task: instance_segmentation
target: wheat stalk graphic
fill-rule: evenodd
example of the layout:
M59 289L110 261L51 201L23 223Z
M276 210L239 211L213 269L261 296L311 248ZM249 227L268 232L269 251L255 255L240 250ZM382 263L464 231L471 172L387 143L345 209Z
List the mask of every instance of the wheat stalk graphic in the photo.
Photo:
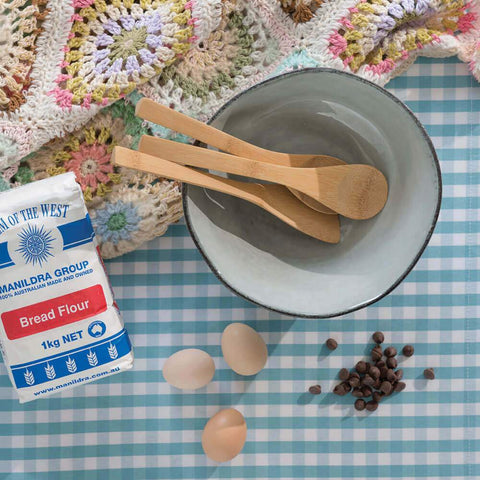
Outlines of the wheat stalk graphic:
M77 368L75 360L68 357L68 358L66 362L67 370L71 373L75 373L77 370Z
M29 371L28 368L27 368L24 374L24 376L25 380L28 385L33 385L35 382L33 372Z
M91 366L95 366L98 364L98 360L96 354L90 350L89 351L88 355L87 353L87 358L88 362Z
M112 359L116 359L118 356L118 352L115 345L113 345L110 341L110 346L108 347L108 351L109 355Z
M47 363L47 366L43 368L45 368L45 372L48 379L53 379L56 377L56 373L54 368L53 365L49 365L49 363Z

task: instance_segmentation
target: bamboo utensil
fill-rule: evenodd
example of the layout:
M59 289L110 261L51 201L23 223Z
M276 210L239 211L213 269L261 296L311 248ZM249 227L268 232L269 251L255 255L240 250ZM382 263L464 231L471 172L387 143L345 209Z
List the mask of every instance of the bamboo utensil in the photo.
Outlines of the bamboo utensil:
M179 132L226 152L242 157L255 159L261 161L285 166L298 167L303 167L305 163L315 158L326 159L331 162L345 163L334 157L323 155L305 155L281 153L268 150L249 143L226 133L202 122L153 101L147 98L142 98L136 105L136 116Z
M138 148L139 151L155 156L159 156L162 157L162 148L163 144L160 138L147 135L142 135ZM303 165L298 165L304 167L319 167L339 165L344 165L347 164L338 158L327 156L317 156L313 157L306 155ZM300 200L311 208L325 214L336 214L336 212L309 196L292 188L288 189ZM230 158L234 161L234 157ZM297 163L299 164L302 162L298 161ZM271 152L275 154L277 152Z
M387 201L388 187L385 177L380 171L369 165L341 165L317 168L299 168L272 164L185 144L159 138L155 142L158 147L158 155L167 160L177 163L229 173L276 183L293 188L313 198L343 216L354 219L368 219L379 213Z

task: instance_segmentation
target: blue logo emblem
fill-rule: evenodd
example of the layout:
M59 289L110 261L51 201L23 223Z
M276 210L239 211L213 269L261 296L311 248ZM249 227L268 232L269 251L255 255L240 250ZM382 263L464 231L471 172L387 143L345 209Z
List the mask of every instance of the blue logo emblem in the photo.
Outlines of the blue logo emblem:
M89 335L95 338L101 337L105 333L106 329L106 324L101 321L97 320L93 322L88 326L88 331Z
M39 227L31 224L24 228L18 235L20 238L19 247L16 251L21 253L26 264L32 263L35 267L36 263L41 266L48 261L48 257L53 257L52 253L53 248L52 244L54 239L50 230L45 230L44 226Z

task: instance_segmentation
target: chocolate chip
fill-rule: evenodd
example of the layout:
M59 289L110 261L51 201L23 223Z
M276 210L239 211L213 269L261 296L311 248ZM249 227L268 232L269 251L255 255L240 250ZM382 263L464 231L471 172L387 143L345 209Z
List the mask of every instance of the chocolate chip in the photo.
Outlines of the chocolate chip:
M403 391L406 387L406 384L403 382L397 382L394 388L395 392L399 392Z
M367 367L366 362L362 361L359 361L355 366L356 371L360 374L366 373L367 369Z
M372 388L371 388L368 386L364 386L363 385L362 390L363 397L368 397L372 395Z
M398 382L399 381L403 378L403 373L404 375L403 369L399 369L395 372L396 376Z
M376 379L380 377L380 370L376 366L372 366L369 370L369 375L374 379Z
M375 381L374 385L373 383L373 388L378 389L380 388L381 382L380 378L377 378Z
M391 383L387 381L383 381L379 389L386 395L390 394L391 393L393 388Z
M380 377L382 380L386 378L387 378L387 376L388 368L384 366L380 368Z
M402 350L403 355L407 357L411 357L414 353L414 347L410 345L405 345Z
M384 339L384 334L381 332L380 331L376 331L372 336L372 338L375 343L379 344L383 343Z
M339 384L334 387L333 393L337 395L342 396L346 395L346 393L348 393L345 389L343 385L344 384Z
M342 385L346 393L350 392L352 390L352 386L348 383L347 382L343 382Z
M369 411L375 411L378 407L378 403L374 401L370 401L366 403L366 409Z
M373 396L373 401L377 402L378 403L380 402L384 395L383 393L379 392L374 392L372 398Z
M359 377L350 376L349 380L348 378L348 383L353 387L358 387L360 385L360 381Z
M372 365L370 362L366 362L366 372L368 373Z
M398 363L395 357L389 357L386 362L386 363L388 367L393 369L397 368L398 364Z
M354 406L357 411L361 411L365 409L366 405L366 403L362 398L361 400L360 398L356 400Z
M371 357L374 362L378 362L382 358L383 354L381 347L377 346L373 348L371 352Z
M348 379L348 383L353 387L358 387L360 384L360 375L356 372L352 372L351 374L350 372L350 376Z
M395 373L392 369L390 369L387 371L387 375L386 377L387 381L391 382L395 382L397 379L397 377Z
M397 355L397 351L395 347L391 346L389 347L387 347L384 351L384 355L387 357L393 357Z
M385 361L381 360L377 362L376 361L376 365L380 370L383 367L387 366L386 365Z
M362 380L362 386L373 386L373 385L375 382L375 380L368 374L366 374L364 378Z
M309 392L314 395L316 395L320 394L322 390L320 385L314 385L309 388Z
M334 350L338 347L338 345L337 341L332 338L329 338L326 342L326 344L327 348L333 351Z
M425 378L431 380L435 379L435 375L434 370L433 368L426 368L423 373Z
M349 369L344 368L342 368L339 372L338 377L341 378L339 379L344 381L350 378L350 374L348 370Z
M352 392L352 394L353 396L358 398L363 396L363 393L361 389L359 388L354 388Z

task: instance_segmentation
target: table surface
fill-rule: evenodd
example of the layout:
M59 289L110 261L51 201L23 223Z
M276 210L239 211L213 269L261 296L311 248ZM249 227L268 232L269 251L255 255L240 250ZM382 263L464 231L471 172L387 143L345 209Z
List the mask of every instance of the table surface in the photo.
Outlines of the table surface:
M212 274L194 246L183 223L170 227L168 233L137 251L107 263L109 274L135 348L136 362L133 370L35 402L19 406L4 367L0 362L0 479L14 480L150 479L263 478L394 479L480 479L480 358L479 327L480 87L468 73L467 66L453 59L421 60L402 76L392 81L388 88L411 107L425 125L437 149L443 173L444 195L439 222L431 242L414 270L394 292L373 306L343 317L324 320L294 319L264 310L232 295ZM388 400L374 414L353 413L351 397L334 397L330 392L315 397L304 393L310 384L320 382L325 392L331 391L338 368L351 365L365 354L372 331L383 330L388 342L400 347L408 342L415 345L415 356L402 364L408 389ZM249 428L244 452L228 464L218 465L204 457L199 439L206 420L221 408L234 406L244 414ZM261 333L269 347L267 367L253 379L237 376L225 364L219 347L221 332L232 321L245 322ZM201 347L213 356L217 369L213 382L195 393L183 394L164 383L161 370L165 358L182 347ZM328 337L336 338L341 346L328 355L322 345ZM425 366L435 367L437 380L428 382L421 377Z

